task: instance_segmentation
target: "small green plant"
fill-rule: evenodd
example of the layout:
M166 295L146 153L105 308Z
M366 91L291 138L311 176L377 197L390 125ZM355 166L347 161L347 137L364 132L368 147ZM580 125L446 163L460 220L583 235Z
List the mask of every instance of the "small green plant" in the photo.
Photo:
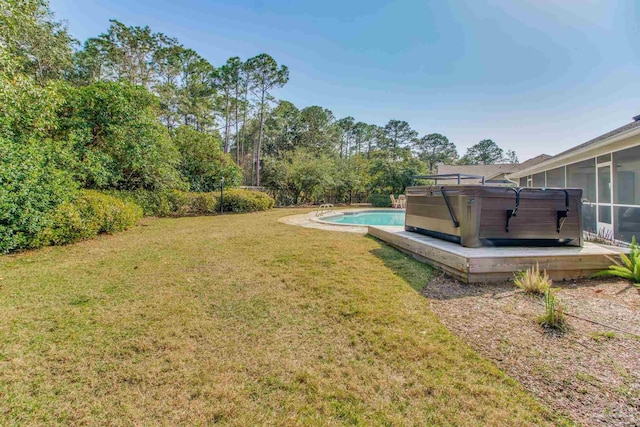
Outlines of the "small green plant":
M591 338L595 341L598 342L611 340L616 338L616 334L614 332L608 331L601 331L599 332L595 332L591 334Z
M635 236L633 236L630 246L630 251L629 256L623 253L619 255L619 260L612 258L608 258L614 263L608 269L595 274L595 276L615 276L631 280L636 287L640 288L640 249L637 244Z
M537 265L521 272L516 273L513 284L527 293L536 294L543 294L552 286L552 282L546 271L540 272L539 265Z
M543 327L560 330L564 329L565 323L565 317L564 308L558 301L550 288L544 292L544 297L545 313L539 318L539 322Z

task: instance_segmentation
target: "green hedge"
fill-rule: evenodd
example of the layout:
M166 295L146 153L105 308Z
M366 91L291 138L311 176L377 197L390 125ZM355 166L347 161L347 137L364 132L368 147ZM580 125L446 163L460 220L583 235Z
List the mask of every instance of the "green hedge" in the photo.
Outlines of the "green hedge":
M143 210L137 205L112 196L100 193L96 191L84 190L75 200L61 203L46 215L45 220L46 226L35 235L30 244L32 248L50 245L58 245L71 243L96 236L101 233L112 233L124 230L136 224L143 217Z
M213 193L207 192L185 192L174 190L167 194L168 199L171 206L171 211L168 216L174 216L178 217L185 216L212 215L219 212L219 201L218 196Z
M390 196L389 194L371 194L368 199L372 206L377 207L391 207L392 205L391 201Z
M275 204L275 200L270 196L265 193L240 189L231 189L224 192L223 208L225 212L231 212L240 213L261 211L273 208Z
M211 215L218 214L220 210L220 193L207 193L185 192L176 190L157 192L140 190L132 191L116 191L100 192L92 190L81 190L78 195L71 200L60 203L54 208L43 214L40 228L25 235L21 245L15 245L4 252L18 249L35 248L51 245L62 245L94 237L101 233L112 233L124 230L136 224L144 216L176 216ZM264 193L238 189L230 189L224 192L224 212L244 213L271 209L275 203L273 198Z
M220 192L211 193L185 192L176 190L157 192L142 190L134 191L109 191L110 194L135 203L141 206L146 216L155 216L160 217L175 216L173 217L200 215L210 215L220 213ZM274 199L265 193L239 189L229 189L224 191L224 212L241 213L268 210L275 205Z
M169 216L174 210L174 204L170 197L170 191L160 191L138 190L124 191L110 190L105 192L105 193L119 198L125 201L134 203L141 207L145 216L155 216L160 217Z

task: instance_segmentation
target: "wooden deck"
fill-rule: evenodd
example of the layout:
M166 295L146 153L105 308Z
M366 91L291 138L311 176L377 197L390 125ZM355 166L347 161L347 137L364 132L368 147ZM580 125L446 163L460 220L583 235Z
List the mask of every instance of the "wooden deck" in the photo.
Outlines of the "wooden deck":
M415 233L405 231L403 227L368 226L368 233L375 237L421 261L437 267L466 283L483 283L503 280L512 278L515 272L524 270L537 264L548 273L553 280L585 278L608 267L613 262L606 256L615 257L624 249L585 242L583 247L493 247L467 248L454 243Z

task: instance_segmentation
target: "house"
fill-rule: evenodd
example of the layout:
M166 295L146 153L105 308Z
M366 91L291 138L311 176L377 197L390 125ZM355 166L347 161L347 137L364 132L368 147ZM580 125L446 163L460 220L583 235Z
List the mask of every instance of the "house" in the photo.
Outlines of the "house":
M519 170L524 168L528 168L553 156L543 154L526 161L520 164L507 163L503 164L473 165L438 165L437 174L463 174L481 176L485 176L485 184L498 185L517 185L518 181L509 180L507 176L514 173ZM464 184L481 184L481 179L471 179L465 180Z
M630 123L540 162L516 170L507 175L508 179L515 181L522 187L574 187L583 189L583 229L595 233L603 233L618 240L629 242L632 236L640 237L640 114Z

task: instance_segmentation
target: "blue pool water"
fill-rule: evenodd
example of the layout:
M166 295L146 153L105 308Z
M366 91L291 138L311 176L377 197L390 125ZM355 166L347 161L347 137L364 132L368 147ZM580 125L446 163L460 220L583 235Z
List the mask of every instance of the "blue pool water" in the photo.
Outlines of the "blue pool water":
M329 222L345 224L364 225L397 226L403 226L405 219L405 210L397 210L395 211L369 211L349 213L337 216L324 218L323 220Z

